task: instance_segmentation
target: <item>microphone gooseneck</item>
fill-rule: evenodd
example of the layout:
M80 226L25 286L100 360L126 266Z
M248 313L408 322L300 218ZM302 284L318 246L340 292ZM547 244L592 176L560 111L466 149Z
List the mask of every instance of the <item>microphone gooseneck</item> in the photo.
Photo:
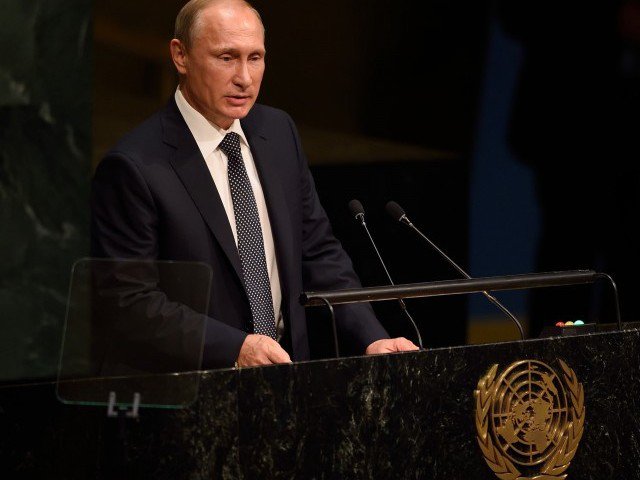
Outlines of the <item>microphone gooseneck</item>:
M468 279L473 278L448 256L437 246L421 231L410 221L402 207L394 201L389 201L386 206L387 213L395 220L407 226L413 230L464 277ZM483 295L493 304L513 321L519 331L522 340L525 339L524 331L522 326L518 319L500 302L492 295L487 291L482 291Z
M364 229L377 256L391 285L395 285L395 284L391 276L371 234L366 224L364 216L364 209L361 202L356 199L354 199L349 202L349 209L351 213ZM419 346L420 349L423 349L423 345L421 335L417 326L414 320L410 314L403 299L398 299L398 302L402 310L412 325L416 333Z

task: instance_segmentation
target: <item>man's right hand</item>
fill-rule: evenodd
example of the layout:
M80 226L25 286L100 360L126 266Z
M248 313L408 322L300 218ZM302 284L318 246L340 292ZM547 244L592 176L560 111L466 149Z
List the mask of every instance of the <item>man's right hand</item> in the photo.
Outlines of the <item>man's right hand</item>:
M245 339L242 345L237 361L238 367L246 367L284 363L292 363L289 354L274 340L267 336L256 334L249 334Z

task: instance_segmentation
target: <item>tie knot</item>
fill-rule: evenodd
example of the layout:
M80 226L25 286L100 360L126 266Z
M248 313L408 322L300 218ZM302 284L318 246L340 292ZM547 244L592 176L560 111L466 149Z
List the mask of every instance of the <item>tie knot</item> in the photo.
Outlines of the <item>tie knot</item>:
M240 142L240 135L234 132L228 132L225 136L221 143L220 142L219 148L224 152L227 157L241 157Z

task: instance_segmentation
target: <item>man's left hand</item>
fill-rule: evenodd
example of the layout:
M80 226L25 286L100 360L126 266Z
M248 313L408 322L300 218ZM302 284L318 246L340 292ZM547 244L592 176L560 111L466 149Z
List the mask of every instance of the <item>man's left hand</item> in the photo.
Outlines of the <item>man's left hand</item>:
M419 349L413 342L403 337L397 337L399 338L385 339L381 339L370 344L367 348L365 352L366 355L377 354L381 354L405 351L414 351Z

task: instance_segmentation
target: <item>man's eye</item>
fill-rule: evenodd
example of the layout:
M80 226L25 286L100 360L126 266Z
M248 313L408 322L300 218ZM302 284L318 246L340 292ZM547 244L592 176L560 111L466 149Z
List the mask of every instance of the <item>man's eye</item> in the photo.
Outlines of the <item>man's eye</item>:
M228 62L232 60L232 57L230 56L221 56L220 59L225 62Z

